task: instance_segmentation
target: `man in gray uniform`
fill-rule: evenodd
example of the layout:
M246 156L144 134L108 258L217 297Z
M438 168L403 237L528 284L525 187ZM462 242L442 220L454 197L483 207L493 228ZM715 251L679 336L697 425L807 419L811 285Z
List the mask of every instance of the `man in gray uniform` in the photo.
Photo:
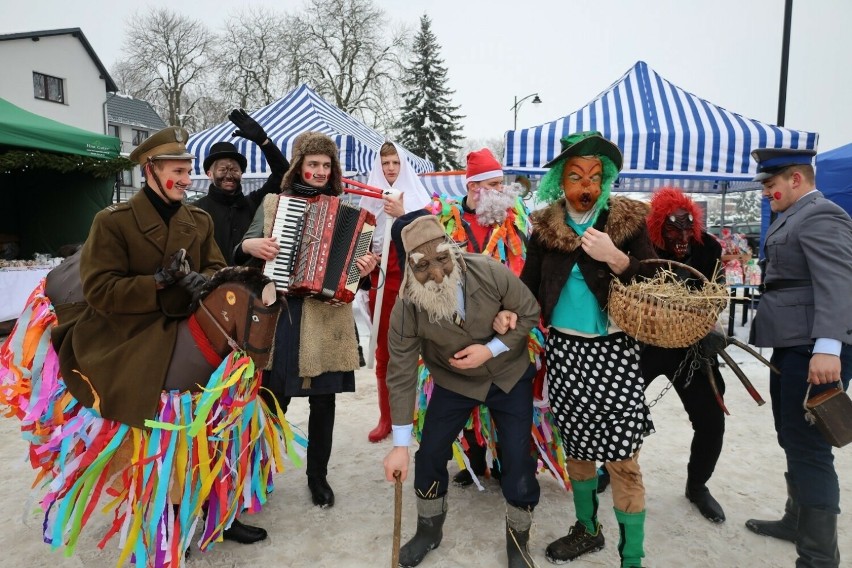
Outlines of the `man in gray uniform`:
M785 515L780 521L748 520L745 525L753 532L795 542L798 554L797 568L836 567L840 564L837 535L837 517L839 513L839 484L833 461L832 448L816 428L806 422L802 406L809 386L811 397L835 386L839 380L847 388L852 373L852 300L848 287L852 279L852 221L847 213L816 190L812 164L813 150L758 149L751 154L758 163L758 175L754 180L763 183L763 196L778 215L766 234L764 249L766 261L765 290L760 300L753 328L755 346L773 348L771 360L780 373L770 373L770 391L776 432L787 459L788 500Z

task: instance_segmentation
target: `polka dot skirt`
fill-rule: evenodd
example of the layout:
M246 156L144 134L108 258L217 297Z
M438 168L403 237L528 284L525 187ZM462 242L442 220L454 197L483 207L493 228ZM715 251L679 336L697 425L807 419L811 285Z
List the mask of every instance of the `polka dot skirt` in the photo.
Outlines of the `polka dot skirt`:
M639 354L637 341L622 333L602 337L588 338L566 335L551 328L546 345L547 378L551 407L562 434L566 453L575 459L587 461L620 461L630 457L641 448L643 437L653 431L649 410L644 400L644 383L639 368Z

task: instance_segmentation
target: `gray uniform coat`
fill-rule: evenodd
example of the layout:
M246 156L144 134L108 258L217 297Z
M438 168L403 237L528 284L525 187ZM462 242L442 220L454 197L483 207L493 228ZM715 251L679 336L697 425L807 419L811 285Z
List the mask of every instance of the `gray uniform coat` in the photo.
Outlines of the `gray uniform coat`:
M767 289L761 297L754 322L755 344L760 347L788 347L812 344L817 338L831 338L852 345L852 295L849 290L852 279L852 220L840 207L824 198L820 192L815 191L803 197L780 215L768 229L764 249L767 265L764 283Z
M509 393L530 365L527 343L529 332L539 321L539 307L533 295L519 279L495 260L478 254L464 253L463 258L468 268L462 278L465 295L465 321L462 327L444 320L438 323L431 323L427 314L409 301L401 298L397 299L390 317L388 344L390 358L386 380L390 394L392 424L403 425L412 423L416 395L418 358L421 354L437 385L464 396L484 401L492 384ZM496 335L492 327L494 316L503 309L518 313L517 327L498 338L510 349L477 368L461 370L451 366L449 360L459 351L475 343L485 344Z

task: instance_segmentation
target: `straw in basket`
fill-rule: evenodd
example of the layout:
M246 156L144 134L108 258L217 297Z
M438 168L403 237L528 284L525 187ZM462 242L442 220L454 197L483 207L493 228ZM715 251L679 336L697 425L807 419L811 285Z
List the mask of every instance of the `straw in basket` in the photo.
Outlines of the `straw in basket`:
M727 307L728 295L724 286L710 281L696 269L680 262L660 259L646 259L640 263L662 263L687 270L703 281L702 289L691 289L671 271L662 271L655 279L644 281L634 281L626 285L617 279L613 279L608 302L608 311L614 322L629 335L643 343L663 348L684 348L693 344L712 330L719 315Z

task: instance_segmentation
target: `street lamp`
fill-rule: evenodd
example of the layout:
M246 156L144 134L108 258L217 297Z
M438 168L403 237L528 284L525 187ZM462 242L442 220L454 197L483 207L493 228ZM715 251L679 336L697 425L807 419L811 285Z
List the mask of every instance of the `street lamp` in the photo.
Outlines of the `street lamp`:
M541 104L542 102L537 92L524 97L519 100L517 96L514 97L515 103L510 109L514 111L514 130L517 130L517 120L518 110L521 104L526 100L533 97L532 104Z

